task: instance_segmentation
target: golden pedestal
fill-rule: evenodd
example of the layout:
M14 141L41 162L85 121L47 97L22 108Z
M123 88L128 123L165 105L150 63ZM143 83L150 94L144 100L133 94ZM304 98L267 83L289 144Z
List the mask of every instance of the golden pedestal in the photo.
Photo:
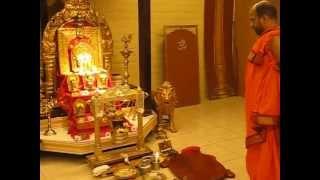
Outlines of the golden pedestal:
M47 120L41 120L40 125L40 151L63 153L67 154L84 155L89 154L94 152L94 135L92 134L88 140L80 141L76 141L68 134L67 119L66 117L62 117L58 118L52 118L52 127L58 134L51 136L44 136L43 134L47 127ZM123 144L112 144L112 137L105 137L101 139L102 150L106 151L108 150L112 150L123 147L135 145L137 142L137 134L131 133L130 132L127 142ZM153 115L147 116L143 118L143 132L144 138L153 130L156 125L157 119L157 115L154 113Z

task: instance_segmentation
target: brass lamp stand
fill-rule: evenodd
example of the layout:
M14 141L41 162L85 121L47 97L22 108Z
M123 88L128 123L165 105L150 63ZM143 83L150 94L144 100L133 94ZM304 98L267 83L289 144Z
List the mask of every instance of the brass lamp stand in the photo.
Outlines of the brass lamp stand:
M132 36L130 33L129 35L121 37L123 38L121 39L124 44L124 50L120 51L122 55L124 58L124 71L123 80L124 78L123 86L125 89L129 89L130 88L128 82L129 77L130 77L128 69L129 59L128 59L131 54L133 51L130 50L128 46L129 43L131 42Z
M46 112L48 120L48 127L46 131L44 133L45 136L49 136L56 135L56 131L52 128L51 121L51 111L54 106L55 108L56 103L57 104L56 100L54 100L51 96L49 100L48 99L46 105L45 109L46 107Z

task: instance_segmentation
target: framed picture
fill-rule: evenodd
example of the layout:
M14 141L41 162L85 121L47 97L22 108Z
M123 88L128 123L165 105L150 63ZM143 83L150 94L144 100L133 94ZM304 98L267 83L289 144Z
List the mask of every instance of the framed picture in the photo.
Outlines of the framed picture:
M59 70L60 74L65 75L71 72L75 72L80 67L93 68L103 68L103 62L101 42L101 33L99 27L93 27L85 26L80 28L59 28L57 33L58 37L58 49L59 55L58 53L59 63ZM79 59L82 59L81 63Z

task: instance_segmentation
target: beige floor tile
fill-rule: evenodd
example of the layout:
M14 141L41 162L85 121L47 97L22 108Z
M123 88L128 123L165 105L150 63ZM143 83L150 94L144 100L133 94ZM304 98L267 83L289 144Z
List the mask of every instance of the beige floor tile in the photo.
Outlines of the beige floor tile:
M40 180L50 180L50 179L42 168L40 168Z
M236 139L231 139L227 141L219 141L214 144L219 145L217 146L221 147L231 152L238 154L242 156L244 156L246 151L245 144L245 140L242 138L234 138Z
M237 158L239 159L235 159L224 163L224 166L232 171L236 174L236 179L239 180L249 180L249 178L246 171L245 163L245 159L243 158Z
M231 151L228 149L226 149L219 145L215 144L209 144L207 145L201 146L201 152L215 156L218 161L222 163L232 160L240 158L244 157L243 156L237 153L235 153Z

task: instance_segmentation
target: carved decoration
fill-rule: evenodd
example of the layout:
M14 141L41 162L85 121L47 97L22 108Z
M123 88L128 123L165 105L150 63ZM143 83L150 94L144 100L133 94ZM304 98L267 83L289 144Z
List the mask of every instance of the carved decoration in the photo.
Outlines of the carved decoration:
M57 77L56 79L58 73L57 69L58 59L57 36L56 34L58 29L61 27L65 27L70 26L74 22L75 18L79 18L86 23L86 26L91 26L95 27L100 26L102 34L102 48L103 56L104 68L110 72L111 68L111 60L113 52L113 44L111 32L109 27L103 17L99 17L97 13L90 7L90 0L66 0L64 9L57 13L51 18L46 26L43 36L41 47L41 65L43 65L42 70L41 77L42 81L43 79L41 92L43 92L46 97L56 96L57 84Z

